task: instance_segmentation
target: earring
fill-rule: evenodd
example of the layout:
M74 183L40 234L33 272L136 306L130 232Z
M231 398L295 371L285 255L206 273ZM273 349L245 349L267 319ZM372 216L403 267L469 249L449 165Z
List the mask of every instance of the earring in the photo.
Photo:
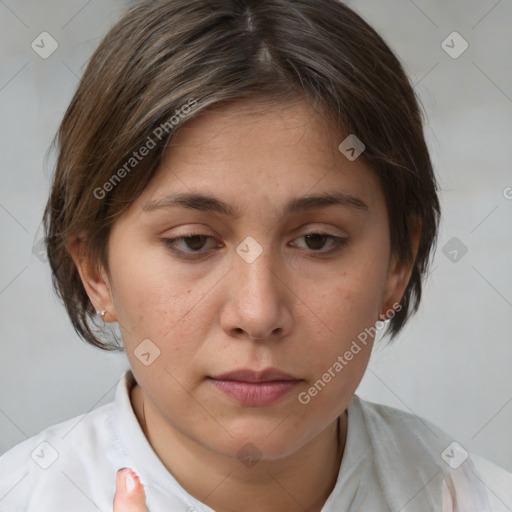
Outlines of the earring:
M103 310L100 312L101 311L97 311L97 315L98 313L103 319L104 317L107 312L107 310Z

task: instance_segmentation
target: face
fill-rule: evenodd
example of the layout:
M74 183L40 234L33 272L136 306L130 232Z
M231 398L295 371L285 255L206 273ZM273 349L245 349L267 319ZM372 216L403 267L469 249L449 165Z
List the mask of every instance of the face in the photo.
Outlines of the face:
M253 443L270 460L290 455L320 434L346 408L366 369L372 345L371 336L355 350L353 341L395 302L399 302L410 274L391 257L387 211L377 176L360 158L351 163L337 148L346 135L334 132L321 115L312 113L304 102L272 108L243 104L209 112L189 122L174 138L158 172L143 193L114 224L109 242L109 276L90 293L119 322L131 368L146 398L169 427L213 452L234 456L245 443ZM224 376L242 369L246 373Z

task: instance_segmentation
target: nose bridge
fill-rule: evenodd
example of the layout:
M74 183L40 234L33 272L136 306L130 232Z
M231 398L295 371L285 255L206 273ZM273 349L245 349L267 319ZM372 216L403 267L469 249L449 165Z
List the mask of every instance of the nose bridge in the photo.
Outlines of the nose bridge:
M252 339L265 339L278 334L282 335L290 330L292 313L288 311L281 281L276 275L279 264L271 253L271 249L264 248L253 240L247 240L237 247L237 254L233 263L231 299L223 317L224 326L232 335L237 336L243 331Z
M247 239L237 247L236 275L239 282L239 286L240 291L257 300L265 300L270 301L277 292L275 271L272 256L269 248L264 248L253 239Z

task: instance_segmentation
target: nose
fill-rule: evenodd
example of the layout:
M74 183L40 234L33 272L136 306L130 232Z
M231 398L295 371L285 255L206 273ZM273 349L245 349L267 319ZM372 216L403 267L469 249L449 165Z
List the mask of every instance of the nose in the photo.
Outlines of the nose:
M293 321L291 308L294 301L294 294L286 283L286 276L282 266L278 265L265 250L255 261L249 263L237 255L232 268L227 285L229 287L228 298L222 310L220 320L222 328L230 337L264 341L274 341L288 335L292 331Z

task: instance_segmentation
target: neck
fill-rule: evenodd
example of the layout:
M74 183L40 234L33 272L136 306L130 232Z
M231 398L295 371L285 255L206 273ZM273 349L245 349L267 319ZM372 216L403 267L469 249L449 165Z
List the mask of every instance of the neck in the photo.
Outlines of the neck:
M131 392L134 411L150 444L165 466L187 492L218 512L227 512L243 510L247 512L259 512L263 510L275 512L304 512L319 512L336 484L345 444L347 427L347 416L346 411L315 438L288 457L277 460L261 460L251 467L244 467L238 459L228 458L197 444L168 424L151 405L139 386L135 385Z

